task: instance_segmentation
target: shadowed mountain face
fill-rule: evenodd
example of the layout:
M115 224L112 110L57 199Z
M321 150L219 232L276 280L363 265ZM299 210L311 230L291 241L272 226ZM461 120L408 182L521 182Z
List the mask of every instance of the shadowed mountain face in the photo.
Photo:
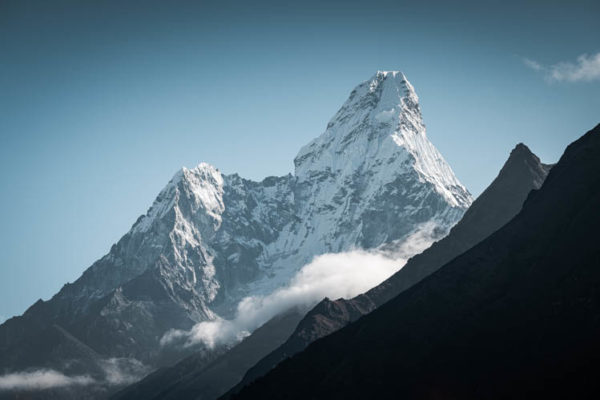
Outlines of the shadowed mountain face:
M557 398L597 398L600 387L595 373L600 357L600 251L597 231L600 221L600 125L568 147L558 163L553 167L541 188L529 195L520 213L502 228L422 281L369 314L340 330L314 343L241 391L235 398L410 398Z
M523 144L518 144L513 150L499 174L490 185L474 202L459 222L452 229L448 236L437 242L422 253L410 259L403 268L390 278L366 293L350 300L341 299L335 300L325 299L310 311L285 343L263 359L247 372L243 380L230 392L235 393L243 387L274 368L278 363L304 349L310 343L334 332L351 322L368 313L435 271L443 265L481 241L506 223L519 212L528 194L542 185L551 166L544 164Z

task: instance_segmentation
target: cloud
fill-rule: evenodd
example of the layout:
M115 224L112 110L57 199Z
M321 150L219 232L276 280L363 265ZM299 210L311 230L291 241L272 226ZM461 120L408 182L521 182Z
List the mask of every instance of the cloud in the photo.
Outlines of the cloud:
M172 330L166 333L161 340L162 345L181 345L187 347L200 343L209 348L213 348L218 345L226 345L237 342L276 315L294 307L308 308L325 297L334 298L351 298L372 288L396 272L405 264L407 259L428 247L434 240L435 224L428 224L423 226L406 240L377 251L354 250L342 253L333 253L317 256L294 276L288 285L275 291L269 295L246 297L238 304L235 316L232 320L220 319L202 322L194 326L190 331Z
M100 365L105 374L104 383L110 386L131 384L138 381L146 375L150 370L150 368L134 358L111 358L100 361Z
M112 358L99 361L99 365L105 376L97 376L96 379L88 375L84 375L68 376L58 371L51 369L42 369L24 372L15 372L0 376L0 391L21 390L32 391L50 389L92 385L101 386L118 386L130 384L138 381L148 373L150 369L138 360L131 358Z
M522 58L525 65L535 71L542 72L546 80L553 82L588 82L596 80L600 80L600 53L592 55L584 54L578 57L575 62L562 62L549 66L545 66L533 60L526 58Z
M54 370L45 369L29 372L22 372L9 374L0 376L0 390L38 390L71 386L82 386L91 384L95 382L92 378L86 375L74 376L67 376Z
M527 58L523 58L523 61L526 66L536 71L539 71L543 69L544 67L539 63L533 60Z

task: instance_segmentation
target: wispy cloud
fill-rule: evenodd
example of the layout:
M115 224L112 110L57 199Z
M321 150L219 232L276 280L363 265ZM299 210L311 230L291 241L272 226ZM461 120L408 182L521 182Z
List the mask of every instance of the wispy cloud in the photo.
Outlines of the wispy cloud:
M573 62L561 62L556 64L545 66L534 60L527 58L523 58L523 63L532 70L543 73L546 80L553 82L588 82L596 80L600 80L600 52L592 55L584 54L580 56Z
M150 368L134 358L112 358L100 361L100 365L105 374L103 383L110 386L130 384L138 381L150 372Z
M388 246L387 250L373 251L358 250L341 253L333 253L317 256L297 273L287 286L277 290L267 296L255 296L244 298L238 305L236 315L232 320L220 319L202 322L194 326L190 331L172 330L166 333L161 340L161 345L190 346L200 343L209 348L233 343L241 339L273 317L294 307L310 307L325 297L337 299L341 297L350 298L364 292L383 281L401 268L411 256L421 252L433 242L435 225L429 224L423 226L404 242L397 246Z
M151 370L139 361L132 358L111 358L99 361L99 365L105 376L100 375L93 377L86 375L82 375L68 376L63 373L53 369L41 369L30 371L15 372L0 376L0 391L34 391L50 389L63 388L75 386L87 386L91 385L107 387L127 385L140 380Z
M539 71L544 69L544 67L539 63L535 61L528 58L523 58L523 61L526 66L536 71Z
M0 377L0 390L40 390L60 387L75 386L83 386L91 384L95 382L92 378L86 375L74 376L67 376L54 370L46 370L48 369L29 372L23 372L7 374Z

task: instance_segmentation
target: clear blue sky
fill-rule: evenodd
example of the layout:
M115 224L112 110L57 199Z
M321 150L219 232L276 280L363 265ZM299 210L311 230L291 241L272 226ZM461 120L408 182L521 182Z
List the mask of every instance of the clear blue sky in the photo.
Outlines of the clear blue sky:
M252 179L292 172L292 159L301 146L320 133L354 86L378 70L403 70L420 96L429 137L449 162L460 180L476 195L493 179L514 144L523 141L546 162L556 162L566 145L600 121L600 81L595 77L592 56L600 52L600 7L598 1L483 1L461 2L431 1L250 2L132 1L5 1L0 4L0 317L20 314L38 298L47 299L104 254L151 204L155 196L178 168L207 161L227 173L235 172Z

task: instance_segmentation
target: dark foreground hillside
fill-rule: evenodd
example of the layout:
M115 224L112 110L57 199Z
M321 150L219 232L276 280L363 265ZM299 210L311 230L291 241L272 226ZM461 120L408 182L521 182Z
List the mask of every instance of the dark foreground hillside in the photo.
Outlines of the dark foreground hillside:
M474 246L511 220L521 209L524 202L531 190L540 188L552 166L541 163L540 159L521 143L515 147L496 178L474 202L459 222L453 227L448 235L423 252L410 259L405 266L388 279L367 292L352 299L323 300L307 314L286 342L262 359L245 374L243 379L228 394L237 393L242 388L268 372L285 359L303 350L311 343L334 332L375 309L434 272L457 256Z
M600 393L595 366L600 362L600 251L597 229L600 224L600 125L568 147L558 164L553 167L541 189L531 194L518 215L504 227L421 282L373 312L335 333L316 342L240 392L235 398L283 398L287 399L400 397L405 398L529 398L534 397L596 398Z

